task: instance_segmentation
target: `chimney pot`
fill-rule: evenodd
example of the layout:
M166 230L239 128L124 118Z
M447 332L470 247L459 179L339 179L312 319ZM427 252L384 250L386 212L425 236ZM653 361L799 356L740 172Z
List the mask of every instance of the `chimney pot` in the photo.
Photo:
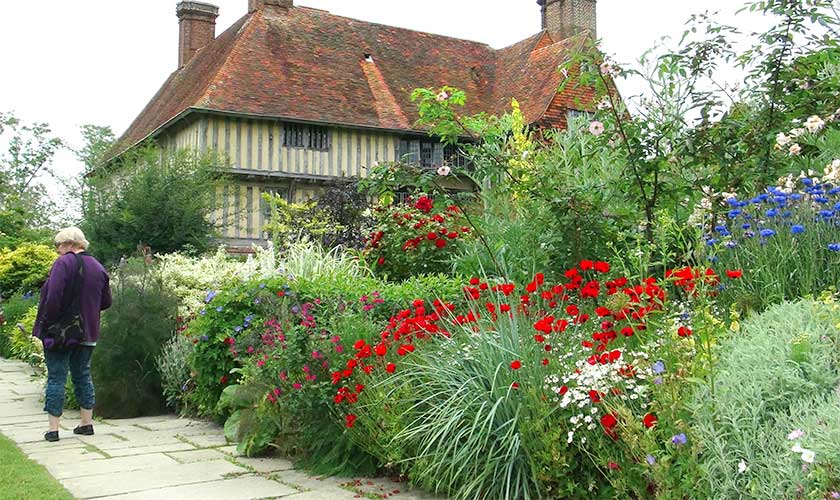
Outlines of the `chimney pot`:
M215 25L219 10L217 6L205 3L188 1L183 1L177 4L176 13L179 20L179 68L184 66L190 61L197 51L205 46L215 39Z
M294 0L249 0L249 12L260 10L266 6L273 6L285 8L290 8L294 6Z
M536 0L541 7L542 21L542 29L547 30L555 41L563 40L584 31L588 31L593 38L597 38L596 25L596 0Z

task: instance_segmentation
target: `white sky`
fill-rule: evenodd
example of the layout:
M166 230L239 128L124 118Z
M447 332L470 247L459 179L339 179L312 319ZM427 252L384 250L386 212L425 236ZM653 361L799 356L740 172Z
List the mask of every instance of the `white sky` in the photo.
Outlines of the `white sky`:
M0 0L0 59L4 73L0 76L0 111L13 111L26 122L43 121L50 123L57 135L74 145L80 145L79 127L87 123L111 126L119 137L177 65L178 27L175 11L176 0ZM369 21L484 42L496 48L507 46L540 30L540 12L535 0L295 0L295 4L328 10L333 13ZM679 40L689 15L706 10L720 12L719 20L739 26L744 31L756 29L756 23L745 14L735 17L734 13L742 4L741 0L598 0L597 5L597 27L604 51L619 61L633 61L663 35ZM209 0L220 7L217 35L246 13L248 0ZM57 155L55 169L66 176L81 172L81 166L68 151ZM624 96L637 92L633 85L624 84L621 89Z

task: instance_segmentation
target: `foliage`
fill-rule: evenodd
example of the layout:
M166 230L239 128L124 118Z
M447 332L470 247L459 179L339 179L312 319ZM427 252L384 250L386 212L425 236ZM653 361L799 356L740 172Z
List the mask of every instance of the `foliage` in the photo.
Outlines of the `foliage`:
M55 249L44 245L29 243L23 243L15 249L10 251L0 249L0 296L8 296L19 291L24 292L37 291L46 280L56 256Z
M177 412L181 410L181 406L183 394L187 391L190 380L190 369L188 361L193 349L193 344L185 335L173 335L164 345L155 363L161 379L162 393L166 400L167 406Z
M108 340L99 344L92 362L92 374L97 383L97 413L106 418L127 418L157 414L163 411L165 406L161 385L161 378L156 366L156 361L167 340L172 336L177 326L178 300L155 274L151 265L138 258L131 258L116 270L112 280L113 305L103 315L101 337Z
M184 152L164 155L151 147L126 153L112 171L92 177L84 208L85 218L81 226L92 245L92 252L106 263L114 263L124 256L131 255L138 245L149 246L154 253L169 253L177 251L202 252L210 247L215 228L210 218L218 181L217 167L219 163L216 158Z
M319 207L317 201L309 201L298 203L288 202L283 195L274 193L265 193L261 196L268 207L270 215L262 230L266 232L276 248L281 251L285 249L298 239L304 238L319 241L323 239L328 239L333 235L344 231L344 228L331 219L329 212Z
M292 279L303 279L317 281L321 280L330 281L337 278L350 279L359 278L369 274L367 270L361 266L357 258L346 252L340 247L335 247L327 251L324 246L307 239L301 239L296 242L292 243L283 256L280 270Z
M836 410L840 400L837 390L840 382L840 329L840 307L833 298L823 301L804 300L777 305L743 323L740 332L721 346L718 378L713 388L700 387L693 400L699 412L695 419L697 437L704 444L702 481L711 498L830 498L829 493L840 489L840 415ZM794 446L815 452L815 458L791 450Z
M0 302L0 356L9 358L12 357L11 346L11 340L15 333L16 326L33 307L37 308L39 297L38 293L28 293L26 294L17 294L7 298Z
M369 215L370 205L368 198L359 188L359 180L343 179L332 183L317 199L317 208L323 212L334 224L330 231L322 237L321 241L326 248L333 248L339 246L351 249L361 249L364 245L363 235L366 233L365 228L371 224Z
M55 480L44 467L26 458L25 454L10 440L0 434L0 462L4 463L0 471L0 489L7 498L25 498L35 500L71 500L75 498Z
M407 205L393 205L385 207L377 207L374 211L375 224L368 241L364 256L375 273L393 280L401 280L417 274L445 273L452 268L452 257L464 242L472 239L472 230L468 222L468 217L458 205L451 204L445 207L426 196L422 196Z
M55 153L63 147L62 141L53 135L47 123L27 124L11 113L0 112L0 141L6 149L0 153L0 247L14 247L22 242L40 238L44 235L42 230L50 224L49 215L57 213L43 185L39 181L42 177L53 177L51 163Z

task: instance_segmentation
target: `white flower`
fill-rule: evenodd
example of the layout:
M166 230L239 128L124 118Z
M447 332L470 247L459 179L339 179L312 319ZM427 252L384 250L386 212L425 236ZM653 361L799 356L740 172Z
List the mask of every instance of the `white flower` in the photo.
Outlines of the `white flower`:
M793 441L794 441L800 438L806 434L800 429L794 429L793 431L788 434L787 439Z
M806 130L805 128L795 128L790 131L790 136L794 138L798 137L804 134Z
M569 431L568 434L567 442L570 443L572 443L574 435L574 431Z
M791 138L782 132L779 132L776 137L776 142L779 146L783 147L789 144L791 140Z
M738 468L738 472L739 474L743 474L747 469L748 468L747 465L743 459L739 461Z
M441 102L445 101L449 98L449 94L445 91L442 91L436 95L436 101Z
M590 133L596 136L600 136L605 130L604 124L599 121L594 121L590 123L589 130Z
M437 174L441 176L447 176L451 173L451 169L449 166L443 165L437 169Z
M802 446L801 448L801 443L797 442L791 447L791 451L795 453L801 453L803 450Z
M807 119L805 123L805 127L809 132L814 133L818 132L824 127L825 123L820 117L816 115L812 115Z
M815 459L815 452L811 450L807 449L802 449L801 458L803 461L809 464L813 464Z
M790 155L799 155L802 149L800 145L796 143L795 143L790 146L788 151Z
M601 62L600 69L601 73L605 75L610 75L613 71L613 65L606 61L602 63Z
M564 79L567 79L569 76L569 72L567 68L561 68L560 71Z
M611 104L610 99L606 96L605 96L598 102L597 107L599 110L603 110L610 109L612 105Z

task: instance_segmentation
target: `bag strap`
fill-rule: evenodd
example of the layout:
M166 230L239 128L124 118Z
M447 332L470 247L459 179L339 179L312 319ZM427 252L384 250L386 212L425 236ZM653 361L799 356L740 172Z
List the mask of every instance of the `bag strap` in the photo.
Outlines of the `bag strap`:
M83 258L78 254L74 252L73 254L77 262L78 266L77 272L74 278L73 289L73 301L70 305L70 310L74 312L80 312L80 297L85 275L85 268Z

